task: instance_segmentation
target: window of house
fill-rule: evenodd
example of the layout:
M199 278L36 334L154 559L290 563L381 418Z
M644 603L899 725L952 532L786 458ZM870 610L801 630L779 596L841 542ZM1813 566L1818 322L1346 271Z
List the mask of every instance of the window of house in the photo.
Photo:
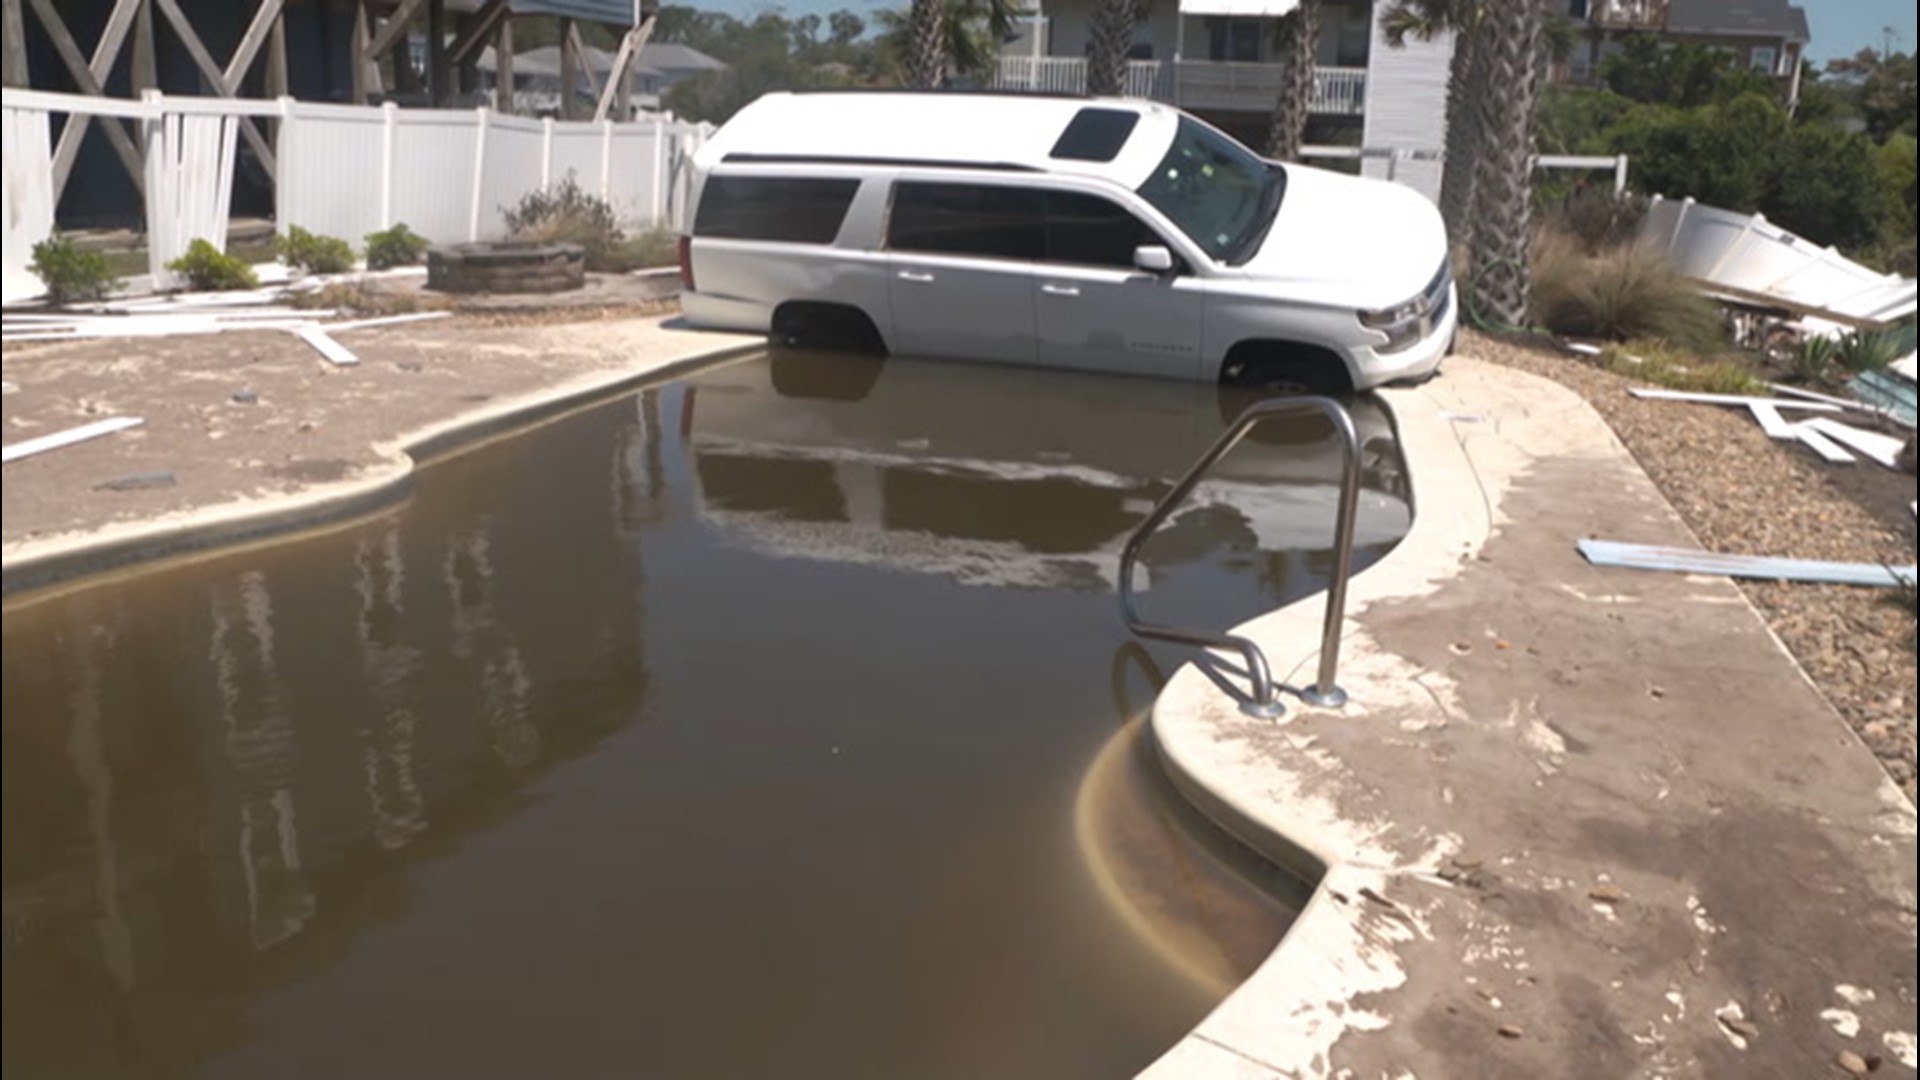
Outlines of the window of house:
M1046 229L1046 262L1132 268L1135 247L1148 244L1165 245L1164 239L1127 209L1109 200L1093 195L1071 192L1049 191L1044 194Z
M1749 56L1750 65L1753 70L1765 74L1773 74L1776 69L1778 58L1778 49L1773 46L1758 46L1751 50Z
M704 185L694 229L696 236L822 244L831 243L836 237L859 185L858 179L789 177L711 176Z
M973 184L903 181L896 185L888 226L888 248L901 251L1033 261L1043 256L1046 239L1042 193L1032 189Z
M1208 20L1209 44L1208 59L1215 61L1240 62L1258 62L1261 58L1261 43L1269 32L1267 20L1216 17Z

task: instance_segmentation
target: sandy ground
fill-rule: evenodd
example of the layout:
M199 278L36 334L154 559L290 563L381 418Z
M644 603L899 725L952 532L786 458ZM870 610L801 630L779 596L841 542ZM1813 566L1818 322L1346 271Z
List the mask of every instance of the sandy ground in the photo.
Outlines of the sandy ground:
M1744 410L1638 399L1626 393L1633 381L1538 344L1470 335L1468 349L1472 354L1556 380L1583 395L1597 409L1707 549L1735 553L1902 565L1915 561L1914 519L1909 506L1916 497L1916 477L1864 462L1849 466L1828 465L1798 444L1770 440ZM1897 590L1741 580L1740 586L1825 695L1869 745L1910 799L1915 795L1916 665L1913 610Z

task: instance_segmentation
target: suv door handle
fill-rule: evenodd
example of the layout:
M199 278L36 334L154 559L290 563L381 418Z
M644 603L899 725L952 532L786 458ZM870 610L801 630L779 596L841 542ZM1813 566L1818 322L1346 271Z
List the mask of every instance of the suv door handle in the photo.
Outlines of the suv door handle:
M932 272L901 271L896 275L900 280L915 283L931 283L935 280L935 276Z
M1063 297L1078 297L1081 291L1077 286L1053 284L1042 284L1041 291L1046 294Z

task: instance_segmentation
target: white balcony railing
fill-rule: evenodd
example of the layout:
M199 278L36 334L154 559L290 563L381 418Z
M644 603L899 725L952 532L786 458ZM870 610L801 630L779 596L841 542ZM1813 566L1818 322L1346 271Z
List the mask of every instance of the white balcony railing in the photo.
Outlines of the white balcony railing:
M1283 67L1275 64L1183 60L1174 62L1130 61L1124 92L1125 96L1149 98L1192 108L1263 112L1271 109L1280 89ZM1077 94L1086 92L1086 60L1072 57L1001 57L994 82L995 88L1036 92ZM1319 67L1309 110L1317 114L1361 115L1365 107L1365 68Z

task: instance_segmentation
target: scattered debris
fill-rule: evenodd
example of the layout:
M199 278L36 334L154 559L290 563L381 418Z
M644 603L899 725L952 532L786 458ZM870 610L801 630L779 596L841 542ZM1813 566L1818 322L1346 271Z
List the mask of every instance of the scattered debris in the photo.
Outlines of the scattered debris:
M1602 883L1595 886L1588 891L1588 898L1596 902L1611 905L1617 905L1625 902L1627 895L1622 889L1611 883Z
M1898 468L1898 458L1906 440L1873 432L1825 417L1818 417L1803 422L1800 427L1814 429L1836 442L1891 469Z
M30 456L121 431L145 423L142 418L121 416L106 419L61 432L24 441L6 446L0 452L0 463L8 463Z
M259 398L258 393L250 388L243 388L231 394L231 399L234 403L246 405L258 404Z
M1516 1024L1508 1023L1497 1028L1497 1032L1500 1037L1511 1040L1520 1039L1524 1034L1523 1028Z
M1872 1070L1872 1065L1864 1058L1852 1050L1841 1050L1836 1057L1835 1063L1839 1068L1850 1075L1859 1076L1868 1075Z
M294 330L295 334L317 351L329 361L337 366L353 366L360 362L358 356L328 335L326 331L317 326L308 326Z
M176 486L177 480L175 474L169 471L155 471L129 474L95 485L95 490L123 492L170 488Z
M1759 1034L1758 1026L1747 1019L1741 1005L1736 1002L1730 1002L1715 1012L1715 1019L1728 1039L1736 1048L1744 1050Z
M1823 412L1841 412L1841 406L1823 401L1797 401L1741 395L1732 395L1638 387L1629 388L1629 393L1638 398L1736 406L1750 406L1755 403L1781 408L1795 408Z
M1826 461L1833 464L1853 464L1856 459L1845 449L1830 439L1819 429L1812 427L1810 423L1803 422L1792 426L1791 430L1794 437Z
M432 320L450 317L453 312L441 310L390 315L326 324L323 328L330 333L337 333L343 331L364 329L391 325Z
M1655 546L1583 538L1576 543L1579 550L1593 565L1729 576L1778 581L1794 581L1892 587L1910 586L1916 581L1916 566L1895 567L1882 565L1726 554L1694 549Z

